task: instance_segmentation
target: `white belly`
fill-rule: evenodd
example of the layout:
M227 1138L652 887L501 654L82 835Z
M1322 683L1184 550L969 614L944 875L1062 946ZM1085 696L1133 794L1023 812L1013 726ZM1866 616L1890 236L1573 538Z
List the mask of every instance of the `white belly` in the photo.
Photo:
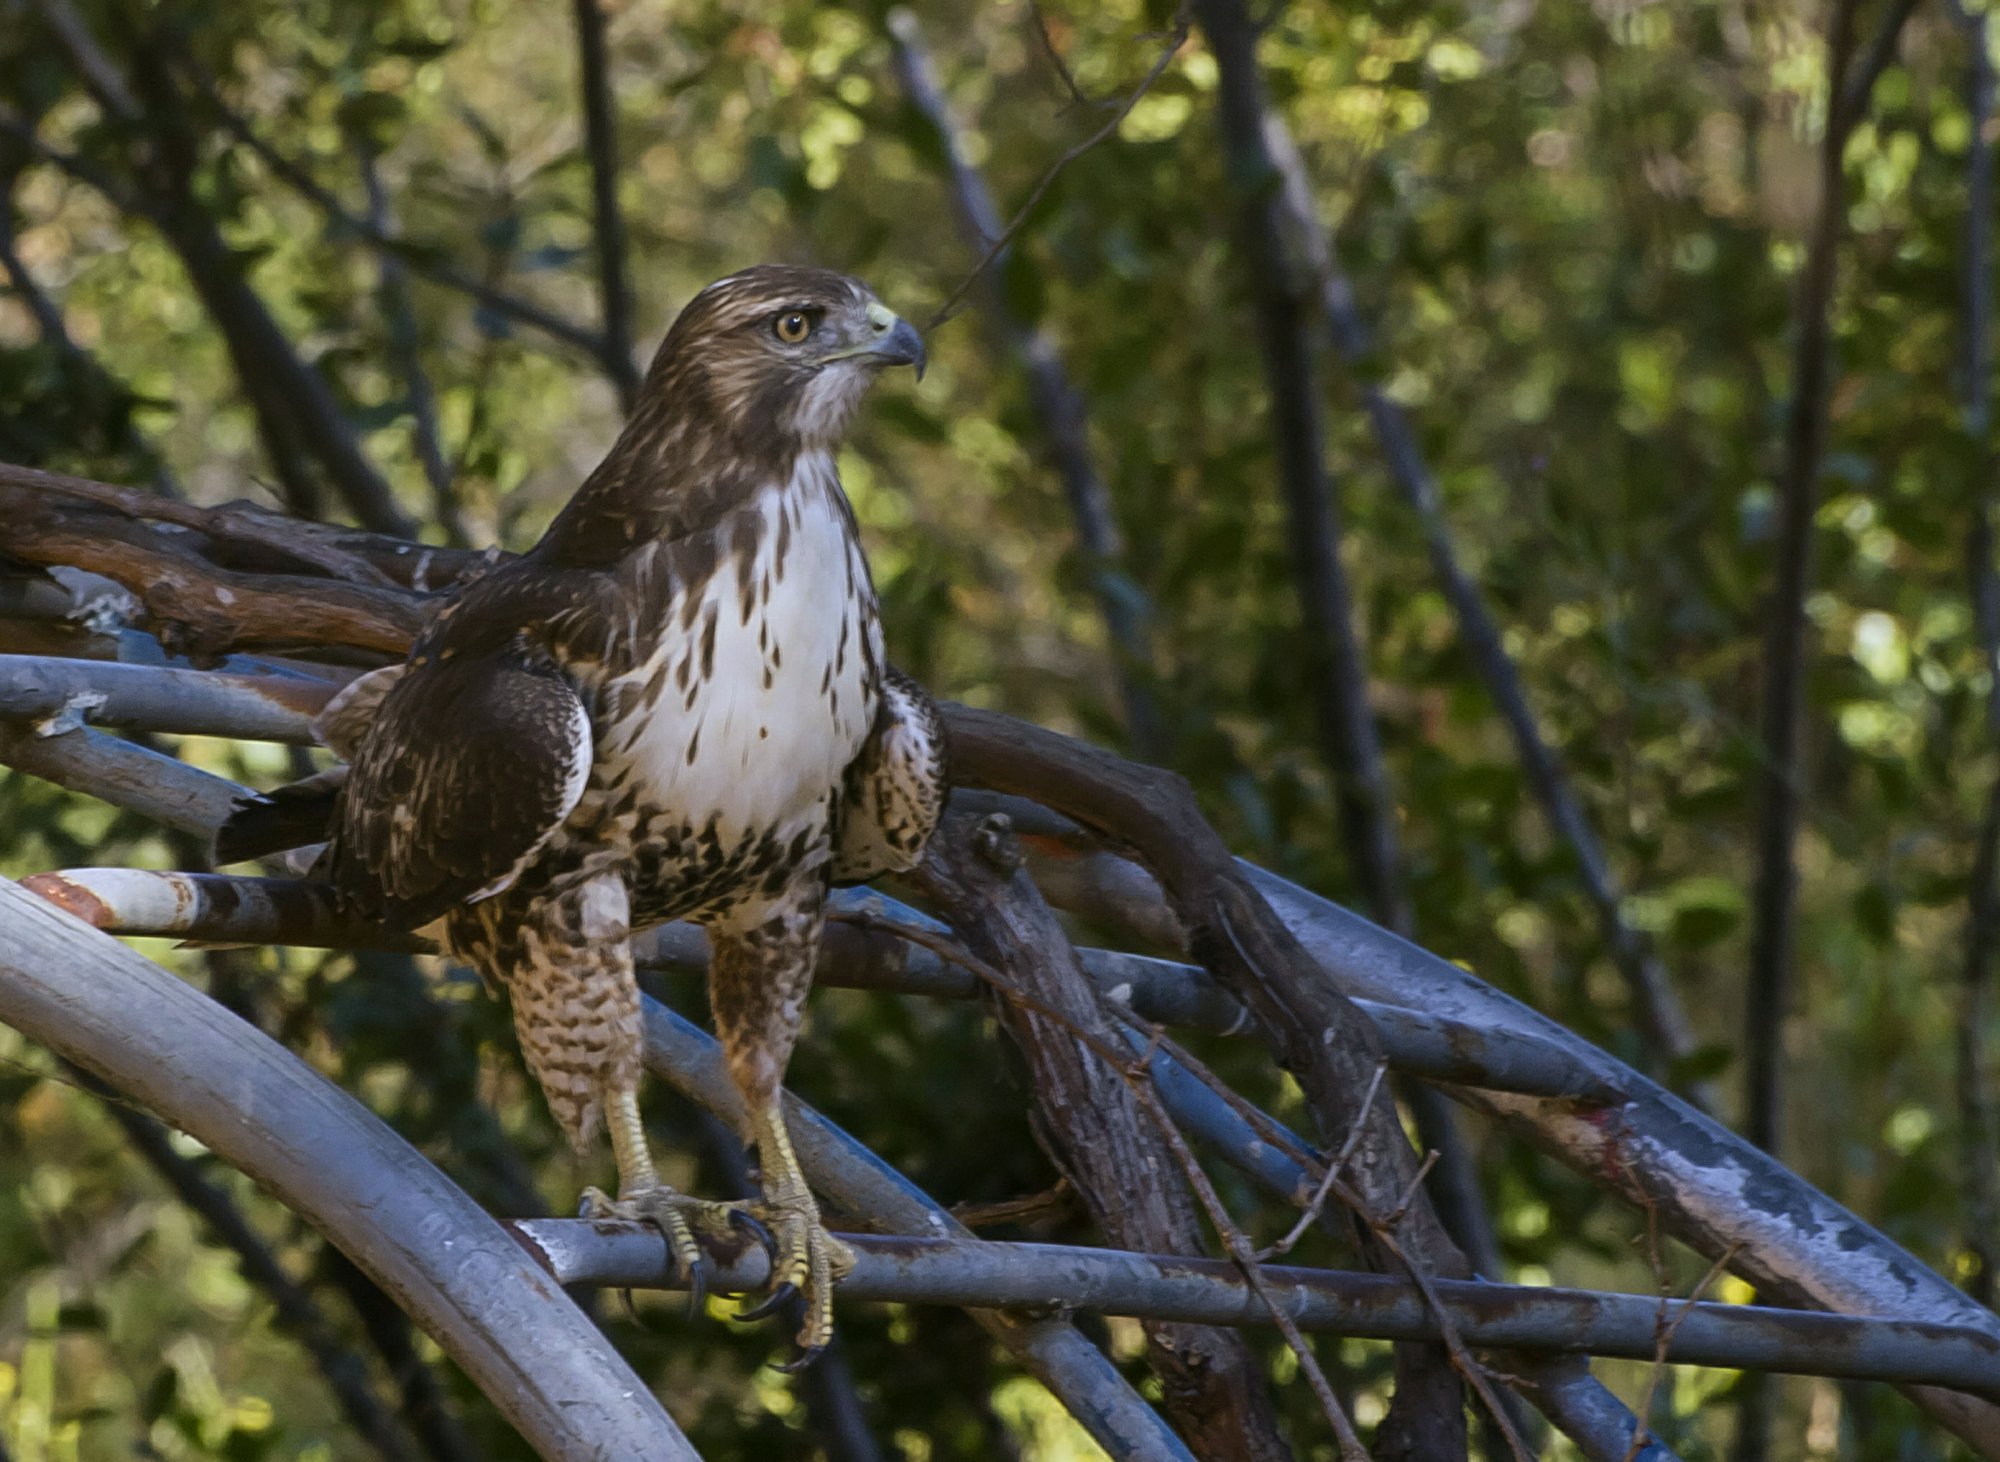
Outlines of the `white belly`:
M633 709L599 736L599 783L638 791L641 815L663 813L697 831L712 825L724 849L750 838L815 825L871 728L876 710L872 668L881 663L880 631L865 562L850 530L830 459L805 463L789 485L768 488L756 502L765 527L746 574L727 558L706 586L693 616L677 615L654 656L618 682L643 688L665 669L657 702Z

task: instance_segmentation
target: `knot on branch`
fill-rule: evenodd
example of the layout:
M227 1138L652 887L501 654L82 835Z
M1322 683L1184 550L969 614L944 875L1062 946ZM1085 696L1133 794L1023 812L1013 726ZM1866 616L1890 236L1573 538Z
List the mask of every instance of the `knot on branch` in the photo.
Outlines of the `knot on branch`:
M1011 816L995 811L981 818L970 839L971 850L982 862L1005 878L1010 878L1024 866L1025 858L1015 833Z

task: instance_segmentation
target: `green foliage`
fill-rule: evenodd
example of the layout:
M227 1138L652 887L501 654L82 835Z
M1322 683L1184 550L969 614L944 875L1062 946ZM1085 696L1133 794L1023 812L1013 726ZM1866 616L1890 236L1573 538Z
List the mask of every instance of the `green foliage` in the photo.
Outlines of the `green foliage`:
M1733 1079L1739 1052L1758 678L1788 334L1824 89L1816 10L1709 5L1324 7L1272 6L1260 57L1378 337L1366 374L1410 411L1462 552L1493 601L1535 706L1699 1027L1703 1046L1676 1077ZM1963 540L1992 461L1955 406L1967 138L1964 34L1926 7L1849 148L1831 447L1817 529L1797 1012L1789 1028L1793 1164L1949 1275L1965 1266L1952 1058L1971 836L1996 762L1981 723L1988 682L1965 601ZM1195 41L1110 142L1074 162L1029 219L998 282L1010 309L1049 332L1090 406L1090 439L1129 547L1118 588L1152 606L1170 759L1241 852L1339 897L1353 890L1315 737L1259 361L1227 221L1212 58ZM86 0L74 9L126 75L137 25L173 34L215 94L184 99L196 201L412 513L437 537L377 255L228 133L217 96L360 216L362 152L377 153L411 268L447 263L577 320L594 319L593 233L568 7L475 0L239 0L150 11ZM1 1041L0 1246L0 1433L13 1457L342 1458L360 1446L261 1298L43 1054ZM918 320L968 269L934 139L898 92L874 8L638 1L614 13L614 73L638 332L650 341L703 281L765 257L838 264ZM926 383L880 390L844 463L901 661L939 692L1116 741L1121 720L1101 620L1020 368L974 310L936 334ZM1643 1052L1567 848L1552 839L1434 583L1418 527L1391 488L1350 376L1329 370L1327 449L1338 483L1422 940L1631 1060ZM283 500L224 338L158 227L51 166L31 164L12 189L19 251L82 353L46 338L25 299L0 294L0 456L116 480L144 480L156 455L201 499ZM568 1205L582 1179L523 1075L497 1005L401 960L151 950L266 1025L385 1115L487 1203ZM829 993L792 1068L796 1087L946 1202L991 1202L1052 1184L1002 1040L976 1010ZM418 277L412 325L474 541L526 546L612 436L616 399L593 365L523 324ZM844 1344L885 1449L909 1460L1086 1455L1046 1401L956 1315L889 1309L846 1316ZM1007 206L1100 117L1070 100L1023 8L949 1L920 12L975 161ZM774 1336L605 1302L607 1321L711 1459L819 1456L799 1386L763 1370ZM1481 1158L1507 1260L1519 1277L1652 1290L1641 1221L1593 1186L1490 1131ZM0 96L120 188L143 188L151 139L96 104L34 6L0 26ZM0 869L187 861L193 851L128 818L0 772ZM1939 1457L1949 1450L1898 1397L1788 1386L1778 1456ZM1152 62L1166 7L1122 0L1046 13L1052 40L1087 97L1119 96ZM1694 1374L1663 1390L1656 1426L1688 1458L1720 1455L1728 1375ZM191 1149L297 1275L317 1265L318 1239ZM1204 1052L1249 1095L1297 1118L1287 1087L1239 1042ZM1351 1375L1363 1420L1380 1414L1382 1347L1325 1345ZM482 1456L525 1454L455 1375L445 1380ZM701 1152L693 1114L653 1095L659 1145ZM1299 1438L1320 1436L1302 1386L1278 1394ZM207 746L216 767L268 782L280 769ZM724 1174L688 1155L675 1179L715 1191ZM320 1290L349 1344L367 1348L336 1290ZM1669 1281L1685 1290L1703 1266L1668 1253ZM1074 1217L1037 1232L1087 1239Z

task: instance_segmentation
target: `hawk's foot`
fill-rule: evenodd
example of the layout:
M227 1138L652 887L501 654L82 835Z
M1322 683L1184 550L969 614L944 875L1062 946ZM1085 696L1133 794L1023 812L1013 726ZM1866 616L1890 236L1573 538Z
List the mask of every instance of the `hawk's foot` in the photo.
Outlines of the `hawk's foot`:
M799 1353L777 1369L790 1373L800 1370L814 1362L833 1336L833 1285L851 1271L855 1262L853 1251L824 1227L812 1197L802 1189L752 1206L777 1241L766 1297L757 1305L736 1315L739 1320L752 1321L777 1313L796 1297L802 1302L804 1316L796 1337Z
M781 1310L795 1297L801 1301L804 1315L797 1337L798 1355L778 1369L793 1373L811 1364L833 1337L833 1284L852 1270L855 1260L851 1249L827 1232L794 1150L780 1103L773 1099L754 1115L753 1130L761 1171L762 1201L751 1207L767 1225L776 1242L768 1293L761 1303L737 1317L749 1321Z
M699 1199L657 1182L611 1199L595 1186L584 1190L579 1208L579 1217L640 1222L656 1228L666 1240L678 1274L688 1282L691 1315L701 1311L707 1288L707 1248L734 1257L749 1239L759 1243L771 1257L775 1269L779 1250L773 1235L745 1203Z

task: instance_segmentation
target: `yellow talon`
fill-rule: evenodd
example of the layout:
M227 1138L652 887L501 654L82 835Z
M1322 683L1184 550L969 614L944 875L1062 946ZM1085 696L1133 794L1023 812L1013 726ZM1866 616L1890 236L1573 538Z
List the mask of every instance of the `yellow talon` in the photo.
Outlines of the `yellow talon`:
M765 1314L789 1297L787 1290L795 1292L804 1300L805 1317L797 1338L801 1356L779 1369L796 1370L809 1363L831 1341L833 1330L833 1289L837 1280L853 1269L853 1253L827 1232L796 1157L780 1106L775 1102L757 1114L754 1134L763 1177L764 1201L754 1209L768 1226L778 1244L767 1301L752 1314Z

